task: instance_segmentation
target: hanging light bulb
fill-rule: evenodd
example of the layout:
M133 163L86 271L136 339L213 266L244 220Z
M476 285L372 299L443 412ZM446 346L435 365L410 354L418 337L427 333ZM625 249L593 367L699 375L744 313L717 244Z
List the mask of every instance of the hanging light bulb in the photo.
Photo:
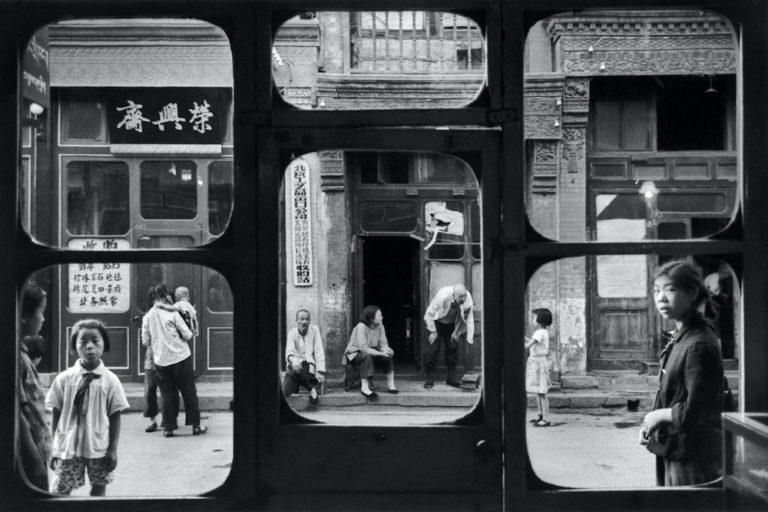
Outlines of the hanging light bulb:
M556 118L554 122L554 127L560 127L560 123L559 119Z
M705 90L705 93L716 93L718 92L716 88L713 87L713 76L711 75L709 75L709 85L708 89Z
M606 66L605 62L601 62L599 68L600 71L604 71L606 70Z

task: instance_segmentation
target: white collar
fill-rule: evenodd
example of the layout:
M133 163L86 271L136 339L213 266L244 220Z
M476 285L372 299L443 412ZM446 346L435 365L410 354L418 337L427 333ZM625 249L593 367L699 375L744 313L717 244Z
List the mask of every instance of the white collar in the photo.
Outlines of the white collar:
M101 375L105 373L106 367L101 359L97 367L90 371L83 368L79 358L74 365L78 368L78 374L92 373L91 372L96 374Z

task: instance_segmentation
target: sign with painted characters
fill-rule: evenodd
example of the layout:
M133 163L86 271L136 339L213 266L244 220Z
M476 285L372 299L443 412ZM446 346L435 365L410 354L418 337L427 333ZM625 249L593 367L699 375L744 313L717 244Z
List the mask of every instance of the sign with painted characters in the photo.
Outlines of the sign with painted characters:
M310 170L307 162L301 159L297 159L290 164L288 170L290 176L291 192L290 206L291 211L294 286L309 286L313 285L312 256L310 185Z
M23 96L29 100L45 107L50 107L50 70L48 36L47 29L40 29L28 42L23 59L21 88Z
M105 92L110 139L111 144L221 144L225 136L227 119L231 94L231 90L226 88L193 88L172 87L168 88L111 88Z
M131 271L130 265L125 263L105 262L98 263L74 263L68 265L68 312L73 313L84 314L123 313L128 311L130 307ZM87 238L78 238L68 241L68 248L80 250L125 250L130 248L129 240L121 239Z

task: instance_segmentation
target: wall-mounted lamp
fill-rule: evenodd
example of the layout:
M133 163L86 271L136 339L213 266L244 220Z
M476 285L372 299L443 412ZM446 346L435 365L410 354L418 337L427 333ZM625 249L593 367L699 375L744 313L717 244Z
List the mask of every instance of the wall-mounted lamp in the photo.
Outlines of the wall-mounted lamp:
M592 45L591 44L588 48L588 53L592 54L594 51L594 49Z
M554 122L554 127L560 127L561 124L560 123L559 119L556 118Z
M643 182L638 192L643 195L646 199L650 200L658 196L659 192L658 188L655 185L654 181L649 180Z
M601 62L599 66L599 70L602 71L606 71L606 66L605 62Z
M42 119L38 119L38 116L44 112L45 108L41 105L33 102L29 105L28 109L29 115L23 118L22 119L22 126L27 127L33 127L33 137L39 141L45 141L45 131L43 121Z
M558 106L562 105L562 100L561 98L557 98L556 101L556 105Z
M33 102L29 106L29 111L32 117L35 118L44 112L44 108L43 106Z

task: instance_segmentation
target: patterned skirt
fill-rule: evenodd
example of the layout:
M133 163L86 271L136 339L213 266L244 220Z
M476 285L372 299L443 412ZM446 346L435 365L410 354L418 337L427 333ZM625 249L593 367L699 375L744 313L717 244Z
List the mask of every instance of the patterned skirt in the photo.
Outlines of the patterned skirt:
M526 366L526 393L547 394L551 383L548 360L546 356L533 356L528 358Z

